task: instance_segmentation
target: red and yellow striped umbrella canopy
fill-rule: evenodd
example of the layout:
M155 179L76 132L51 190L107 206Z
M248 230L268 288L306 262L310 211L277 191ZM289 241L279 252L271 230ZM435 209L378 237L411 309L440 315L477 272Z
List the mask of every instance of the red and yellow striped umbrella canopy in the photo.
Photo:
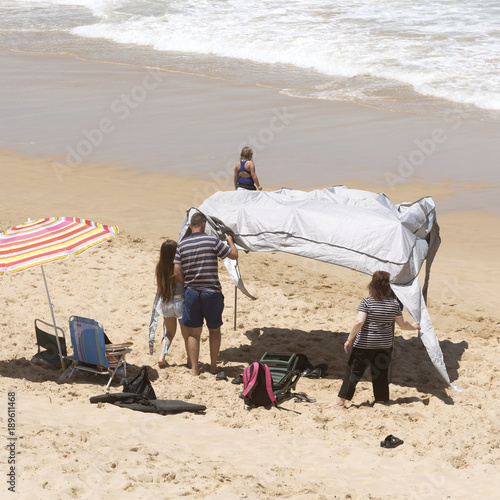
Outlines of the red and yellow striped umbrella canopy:
M108 240L118 234L119 230L117 226L108 226L84 219L65 217L40 219L17 226L0 234L0 276L7 272L13 273L65 258L72 254L80 254L91 247Z

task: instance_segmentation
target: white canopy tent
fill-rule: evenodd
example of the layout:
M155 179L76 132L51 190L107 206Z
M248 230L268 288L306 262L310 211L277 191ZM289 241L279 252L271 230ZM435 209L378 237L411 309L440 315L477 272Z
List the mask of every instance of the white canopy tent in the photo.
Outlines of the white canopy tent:
M450 381L444 362L442 352L431 322L425 302L431 264L440 243L439 228L436 220L435 203L430 196L413 203L394 204L383 194L350 189L344 186L336 186L325 189L308 192L286 189L282 189L272 192L240 190L227 192L218 192L205 200L199 207L188 209L179 234L179 241L189 234L189 222L194 211L202 212L208 219L206 232L224 238L223 234L229 230L233 233L238 247L247 251L281 251L339 265L371 275L377 270L390 272L393 290L411 315L421 326L420 336L433 364L449 386L459 391ZM248 296L253 298L244 287L237 262L225 258L225 265L235 285ZM418 275L426 259L425 283L422 291Z

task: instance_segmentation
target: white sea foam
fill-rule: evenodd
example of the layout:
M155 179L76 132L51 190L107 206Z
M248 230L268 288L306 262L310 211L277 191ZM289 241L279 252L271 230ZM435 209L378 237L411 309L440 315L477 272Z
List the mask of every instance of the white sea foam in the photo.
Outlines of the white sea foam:
M65 16L63 7L84 8L94 16L95 22L86 21L75 25L75 17L68 18L67 31L79 37L110 40L116 43L146 47L159 51L242 59L259 63L286 65L336 78L364 78L367 93L375 94L370 86L376 80L378 89L381 81L386 81L388 86L406 85L423 95L446 99L455 103L471 104L483 109L500 110L500 3L494 0L477 1L473 0L389 0L382 2L362 0L324 2L319 0L289 0L285 2L274 0L191 0L170 2L137 0L47 0L43 2L28 1L15 3L24 5L26 13L49 5L52 9L61 6L59 14ZM310 88L310 96L317 96L317 89ZM332 89L331 96L338 96L338 89ZM322 98L328 98L328 91L323 91Z

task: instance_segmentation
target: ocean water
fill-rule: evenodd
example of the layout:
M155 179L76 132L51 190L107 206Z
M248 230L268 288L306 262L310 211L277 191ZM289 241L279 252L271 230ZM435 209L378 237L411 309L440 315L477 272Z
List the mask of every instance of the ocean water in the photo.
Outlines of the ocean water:
M453 110L481 120L500 122L500 0L494 0L350 0L342 1L308 0L187 0L180 1L110 0L1 0L0 5L0 48L35 52L66 53L93 60L121 62L222 78L229 81L261 84L274 88L285 94L307 98L351 101L388 110L426 114L448 113Z

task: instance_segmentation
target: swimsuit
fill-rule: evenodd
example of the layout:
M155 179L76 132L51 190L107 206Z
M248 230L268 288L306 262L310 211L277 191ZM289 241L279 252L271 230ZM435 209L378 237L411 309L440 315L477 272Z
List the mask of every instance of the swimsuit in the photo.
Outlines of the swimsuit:
M253 190L257 189L255 187L254 181L252 177L244 177L238 176L237 181L237 187L241 187L245 189ZM244 172L248 173L248 172L245 168L246 161L240 161L240 166L239 173Z

